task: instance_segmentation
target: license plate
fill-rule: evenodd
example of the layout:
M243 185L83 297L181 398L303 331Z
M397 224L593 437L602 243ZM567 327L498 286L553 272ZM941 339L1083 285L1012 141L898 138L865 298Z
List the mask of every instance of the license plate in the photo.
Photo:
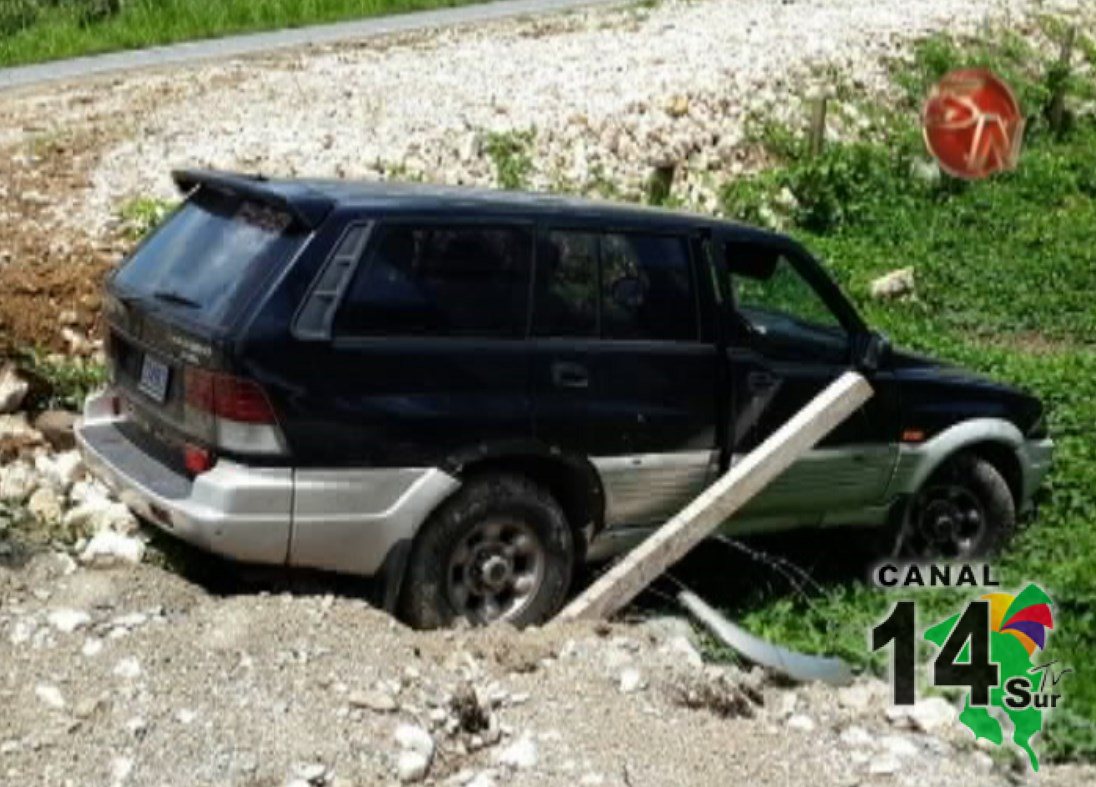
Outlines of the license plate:
M166 364L147 354L144 358L138 387L140 391L159 403L163 403L166 398L170 369Z

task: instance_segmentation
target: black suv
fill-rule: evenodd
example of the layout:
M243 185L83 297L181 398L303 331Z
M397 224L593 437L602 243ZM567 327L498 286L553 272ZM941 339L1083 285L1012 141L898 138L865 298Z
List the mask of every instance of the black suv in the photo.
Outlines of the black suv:
M379 576L387 604L418 626L437 626L459 617L527 623L546 619L561 605L578 561L602 559L627 548L674 513L849 366L870 375L875 397L724 526L732 534L805 526L892 525L904 553L925 557L973 557L991 552L1007 536L1049 467L1051 448L1038 399L937 362L892 350L867 326L817 262L795 242L780 235L707 217L541 195L371 183L269 180L224 173L176 172L185 202L111 277L106 304L113 386L88 400L78 438L87 462L140 516L194 544L237 559Z

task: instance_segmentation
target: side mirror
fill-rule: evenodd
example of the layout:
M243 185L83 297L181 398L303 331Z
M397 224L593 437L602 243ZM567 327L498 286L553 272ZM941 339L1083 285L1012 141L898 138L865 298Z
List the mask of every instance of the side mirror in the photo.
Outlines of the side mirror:
M856 365L867 371L876 371L885 360L890 350L890 342L884 335L876 331L871 331L859 337L856 357Z

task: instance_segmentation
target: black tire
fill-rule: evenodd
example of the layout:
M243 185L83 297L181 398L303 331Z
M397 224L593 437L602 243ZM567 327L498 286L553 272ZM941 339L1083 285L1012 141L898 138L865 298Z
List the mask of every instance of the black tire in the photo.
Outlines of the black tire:
M908 503L901 519L900 533L894 552L901 557L926 560L941 559L967 560L988 558L998 553L1008 542L1016 529L1016 512L1014 499L1005 478L993 464L974 454L962 453L949 460L928 479ZM973 521L976 514L980 521Z
M545 622L562 606L570 586L574 559L573 534L557 501L544 489L525 477L499 474L475 478L429 517L414 541L404 582L400 606L403 619L411 626L428 629L448 626L461 617L476 625L503 619L519 627ZM496 561L492 569L509 559L511 579L521 563L527 572L514 580L513 597L518 601L498 617L490 614L506 597L504 590L495 595L493 587L487 587L486 561ZM538 582L519 600L517 580L535 575ZM506 534L516 532L524 554L515 556ZM485 591L477 610L475 592L464 593L465 588L477 585L477 578ZM475 540L477 535L495 528L501 531L497 538ZM488 607L488 596L497 603ZM527 543L535 539L535 548Z

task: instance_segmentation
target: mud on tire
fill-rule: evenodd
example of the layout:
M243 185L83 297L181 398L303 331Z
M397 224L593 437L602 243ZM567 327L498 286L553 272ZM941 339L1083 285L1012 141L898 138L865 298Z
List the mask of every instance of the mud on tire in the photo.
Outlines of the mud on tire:
M478 624L501 618L518 626L540 623L551 617L562 605L570 585L574 555L573 535L560 505L546 490L525 477L514 475L492 475L473 479L429 518L415 538L403 584L400 607L402 619L416 628L446 627L461 617ZM504 584L509 577L517 588L533 587L524 594L493 591ZM493 606L485 601L488 596L496 600Z

